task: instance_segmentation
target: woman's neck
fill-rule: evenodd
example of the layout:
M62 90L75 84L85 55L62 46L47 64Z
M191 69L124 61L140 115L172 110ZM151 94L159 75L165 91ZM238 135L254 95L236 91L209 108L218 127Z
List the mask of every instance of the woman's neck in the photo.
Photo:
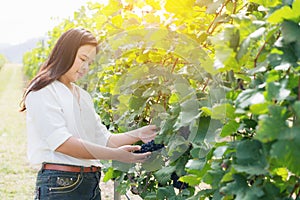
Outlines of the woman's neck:
M68 87L72 92L73 90L73 86L71 82L67 80L63 77L60 77L58 80Z

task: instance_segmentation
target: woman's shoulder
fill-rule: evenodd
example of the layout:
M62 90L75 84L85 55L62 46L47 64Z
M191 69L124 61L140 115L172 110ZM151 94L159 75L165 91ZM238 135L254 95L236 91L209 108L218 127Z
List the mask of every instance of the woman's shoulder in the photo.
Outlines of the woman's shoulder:
M26 99L29 98L38 98L43 99L41 98L46 98L46 99L52 96L53 97L54 95L53 94L55 93L55 89L54 85L57 83L53 82L44 87L38 90L33 91L29 92L26 98Z

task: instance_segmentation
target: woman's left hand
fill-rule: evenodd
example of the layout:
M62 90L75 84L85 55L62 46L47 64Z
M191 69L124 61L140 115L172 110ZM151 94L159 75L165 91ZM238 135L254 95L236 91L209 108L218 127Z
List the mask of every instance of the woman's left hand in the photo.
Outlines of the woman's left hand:
M138 134L139 139L143 142L145 143L149 142L155 138L157 134L157 129L156 125L148 125L137 129L136 130Z

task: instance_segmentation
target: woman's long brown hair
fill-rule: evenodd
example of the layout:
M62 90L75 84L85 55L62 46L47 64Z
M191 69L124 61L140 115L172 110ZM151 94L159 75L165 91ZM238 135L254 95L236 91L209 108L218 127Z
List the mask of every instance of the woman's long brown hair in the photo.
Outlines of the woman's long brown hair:
M54 47L50 55L46 61L41 67L39 71L35 77L30 81L23 95L21 102L21 106L20 110L21 112L26 110L25 99L29 92L34 91L40 90L54 81L58 79L69 70L72 66L76 57L77 52L80 47L84 45L95 45L96 48L98 44L96 37L94 37L92 33L87 30L80 28L74 28L70 29L61 35Z

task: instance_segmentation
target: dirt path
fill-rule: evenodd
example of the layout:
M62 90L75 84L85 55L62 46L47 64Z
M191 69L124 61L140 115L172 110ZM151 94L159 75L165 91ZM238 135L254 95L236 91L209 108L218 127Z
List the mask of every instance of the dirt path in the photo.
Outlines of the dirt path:
M22 70L22 66L17 64L6 64L0 71L0 129L0 199L7 200L20 199L25 200L29 200L33 199L33 193L37 169L33 169L28 163L26 155L27 142L26 135L25 114L18 112L20 99L21 98L24 86L24 82ZM106 183L101 182L100 186L102 191L102 200L114 200L114 195L113 182L112 181ZM133 200L142 199L134 195L133 195L128 192L129 199ZM122 196L120 200L127 200L126 196Z

